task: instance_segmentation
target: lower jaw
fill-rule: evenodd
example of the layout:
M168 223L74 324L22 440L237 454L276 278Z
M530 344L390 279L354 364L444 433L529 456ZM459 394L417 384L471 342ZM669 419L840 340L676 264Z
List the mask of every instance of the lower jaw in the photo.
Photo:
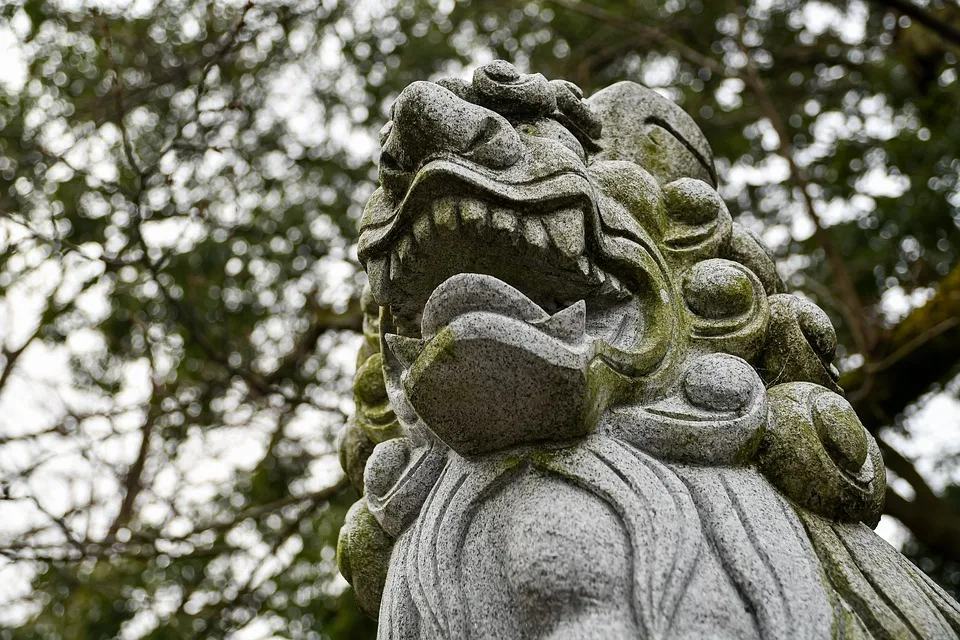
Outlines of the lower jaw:
M401 420L409 425L420 420L454 450L468 457L533 442L569 440L587 434L595 420L590 414L599 410L590 377L599 350L610 350L609 341L620 343L636 340L636 311L626 300L597 313L588 321L588 305L581 301L551 315L518 290L495 277L477 274L459 274L441 284L426 303L419 332L403 335L392 333L391 322L384 323L384 350L391 399ZM601 338L587 330L590 324L613 334Z

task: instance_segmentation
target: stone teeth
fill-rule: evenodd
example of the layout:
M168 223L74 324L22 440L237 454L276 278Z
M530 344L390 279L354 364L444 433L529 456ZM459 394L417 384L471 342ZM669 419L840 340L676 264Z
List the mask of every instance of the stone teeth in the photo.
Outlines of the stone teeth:
M389 278L392 283L399 278L401 271L401 258L398 250L394 250L391 254L390 259L390 271Z
M618 294L622 293L623 289L621 283L616 277L612 275L608 275L607 278L605 288L614 293Z
M504 232L511 235L515 234L518 228L519 221L516 215L510 210L500 208L496 208L492 210L491 219L491 223L494 230Z
M577 264L579 271L584 277L588 277L590 273L592 266L589 259L585 256L581 256L578 260Z
M599 288L600 295L613 296L619 299L631 296L630 292L620 280L616 276L604 272L598 268L594 275L594 281Z
M398 243L397 245L396 254L398 254L401 262L406 263L410 261L413 256L415 247L413 238L409 235L404 235Z
M523 220L523 237L529 245L541 250L545 250L549 244L549 238L541 221L536 218L528 217Z
M591 276L593 280L595 280L598 284L602 284L605 282L607 275L606 273L594 265L593 264Z
M458 226L458 216L457 214L458 204L456 199L452 197L445 197L434 202L433 207L433 220L438 230L442 232L446 231L455 232Z
M410 368L422 351L424 347L424 342L419 339L411 338L395 334L385 334L384 338L390 350L405 369Z
M489 215L489 208L485 202L472 198L468 198L461 202L460 207L460 216L464 225L475 229L486 228L490 224Z
M367 261L366 269L371 288L375 292L382 295L386 290L389 278L389 258L385 256L380 258L373 258Z
M570 342L583 338L585 332L586 310L586 302L581 300L576 303L562 310L545 320L537 324L544 331L559 339Z
M422 244L430 239L434 236L435 230L433 223L429 216L423 215L414 222L413 229L413 233L417 243Z
M576 209L565 209L545 217L544 221L548 232L554 244L564 256L574 258L582 255L585 247L583 215Z

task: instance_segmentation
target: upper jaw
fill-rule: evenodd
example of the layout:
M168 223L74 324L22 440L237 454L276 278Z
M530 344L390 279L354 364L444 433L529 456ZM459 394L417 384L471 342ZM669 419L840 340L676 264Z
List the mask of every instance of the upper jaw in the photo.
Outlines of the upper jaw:
M362 260L385 253L398 240L401 233L412 225L424 208L429 207L430 203L447 194L473 194L486 201L500 201L512 208L531 212L555 210L563 203L575 200L593 201L593 188L584 171L577 167L559 166L552 168L527 166L527 162L506 171L493 172L454 155L442 155L427 163L418 171L412 184L397 203L394 195L381 188L369 201L360 224L359 256Z
M555 311L582 299L603 298L608 304L631 297L629 290L595 261L593 234L598 223L592 183L578 172L564 171L522 183L502 182L450 160L436 160L423 168L402 203L393 209L386 200L369 205L381 208L379 212L366 212L361 234L359 255L365 264L375 300L392 311L403 334L418 334L419 315L428 297L446 278L461 273L475 272L492 275L520 289L545 308Z

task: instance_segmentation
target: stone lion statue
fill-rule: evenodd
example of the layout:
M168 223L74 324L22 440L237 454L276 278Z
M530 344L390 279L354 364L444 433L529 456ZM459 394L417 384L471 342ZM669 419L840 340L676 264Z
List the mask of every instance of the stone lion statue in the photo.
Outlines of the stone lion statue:
M511 64L498 60L477 70L471 81L414 82L399 95L381 135L380 188L371 196L360 224L359 255L367 270L365 337L355 382L357 414L341 438L341 464L363 496L349 512L337 549L340 567L366 613L379 617L380 638L956 638L960 629L959 605L872 531L880 516L886 480L882 457L837 384L835 332L826 314L809 300L788 294L759 238L733 221L719 194L711 149L693 120L676 105L644 86L623 81L586 98L572 83L519 73Z

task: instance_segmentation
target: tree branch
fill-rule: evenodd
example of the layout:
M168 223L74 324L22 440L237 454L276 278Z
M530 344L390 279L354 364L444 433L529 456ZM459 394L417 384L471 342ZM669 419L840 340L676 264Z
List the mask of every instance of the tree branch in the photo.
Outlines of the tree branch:
M893 419L936 384L950 377L956 370L960 357L960 262L939 283L937 292L926 304L913 310L898 324L881 335L875 350L879 357L876 362L867 364L845 374L840 381L841 386L848 391L848 399L857 411L864 425L872 432L892 423Z
M920 6L914 4L908 0L872 0L873 4L887 7L909 17L954 45L960 46L960 30L955 26L940 19Z
M944 514L944 504L940 501L933 503L907 500L888 487L885 496L885 512L901 521L913 534L916 539L935 553L954 560L960 558L960 520L954 514Z
M2 372L0 372L0 392L1 394L8 380L16 365L18 360L24 352L39 335L40 330L39 326L36 331L18 348L13 350L4 349L2 353L4 361L4 367Z
M553 4L574 12L597 19L617 30L641 36L645 39L655 43L679 55L693 64L706 68L712 72L725 77L740 77L740 73L735 69L729 68L716 60L700 53L695 49L667 35L664 31L626 20L619 16L604 9L585 2L575 2L571 0L548 0Z
M136 458L127 471L123 482L124 488L124 497L119 510L111 525L104 541L108 543L114 540L119 529L127 526L131 519L136 500L143 488L143 472L150 449L150 442L158 413L151 408L147 413L146 419L142 428L142 438ZM155 388L154 395L158 395Z
M938 497L923 477L916 469L914 463L901 454L884 440L878 437L877 442L885 461L886 466L898 476L910 484L915 493L915 501L922 502L934 502L939 501Z
M811 183L804 170L797 165L790 144L790 136L785 122L769 94L742 36L742 28L737 29L737 43L746 60L745 71L741 76L754 95L762 113L771 124L778 137L777 154L787 161L791 182L800 192L804 206L814 226L814 237L822 248L837 286L844 308L844 314L859 352L866 360L870 358L875 341L874 332L844 261L830 234L823 226L810 191Z
M115 114L115 122L121 134L121 144L127 163L138 179L138 188L142 189L144 177L144 172L135 156L132 139L126 126L125 119L126 114L124 92L120 71L113 56L113 41L108 20L100 16L101 28L105 40L103 50L109 67L113 73L114 91L113 91Z

